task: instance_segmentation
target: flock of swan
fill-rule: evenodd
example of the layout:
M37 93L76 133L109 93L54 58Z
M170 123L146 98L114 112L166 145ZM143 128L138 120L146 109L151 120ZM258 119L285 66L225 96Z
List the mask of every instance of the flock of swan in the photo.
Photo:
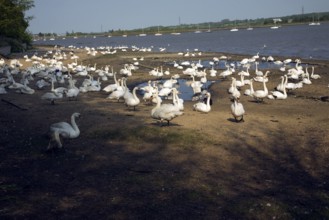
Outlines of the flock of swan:
M134 58L131 64L125 64L117 74L110 65L97 69L97 64L85 66L77 64L79 57L72 51L69 56L62 52L62 48L55 47L53 51L48 51L43 57L35 55L31 57L24 56L26 63L30 63L29 67L22 68L20 61L16 59L6 61L2 58L0 62L0 94L6 94L8 90L31 95L35 93L35 89L42 90L49 90L42 94L40 98L54 104L58 100L65 97L76 100L80 93L93 92L102 92L107 94L107 99L119 101L123 100L126 106L135 109L141 102L136 91L143 91L142 101L155 104L150 113L151 117L162 122L166 122L168 126L170 121L184 114L184 100L179 97L179 90L176 85L180 77L191 79L188 84L193 91L194 96L198 102L193 105L193 110L204 113L211 112L211 92L204 87L208 80L207 76L224 78L231 77L232 82L227 90L231 97L231 112L237 123L243 121L245 110L240 100L243 87L249 86L243 94L261 102L266 98L271 99L287 99L287 91L302 88L304 84L311 84L313 80L320 79L320 75L314 73L314 69L312 65L312 73L308 73L308 67L304 68L298 58L295 67L288 69L288 65L293 60L275 61L270 57L261 59L283 65L280 69L283 73L280 82L274 91L268 91L267 85L269 78L270 71L263 72L258 69L259 54L252 57L241 60L238 67L232 63L225 63L226 69L220 73L213 67L221 60L226 60L227 56L215 57L209 63L212 68L208 70L202 66L201 60L194 62L185 61L180 63L174 62L173 67L178 69L182 74L171 74L169 68L165 72L162 66L156 67L148 72L149 76L154 76L155 80L149 80L147 85L142 87L134 87L131 92L127 85L127 81L134 71L139 70L139 63L145 58ZM51 138L48 148L52 147L52 141L56 142L58 147L63 147L59 137L68 138L75 138L79 136L80 132L75 120L80 114L75 112L71 118L71 124L63 121L50 126ZM97 50L86 48L87 55L97 55ZM263 83L263 89L254 90L254 83ZM116 53L117 49L113 50L106 48L107 53ZM255 64L255 72L251 74L249 70ZM172 103L163 103L163 100L172 100ZM164 80L158 80L164 76L170 79ZM107 83L109 79L113 79L114 83ZM81 86L76 85L78 81L82 81ZM181 55L188 57L190 53ZM63 64L65 59L67 64ZM31 87L33 81L35 85ZM237 68L241 69L238 73ZM62 86L54 86L59 84Z

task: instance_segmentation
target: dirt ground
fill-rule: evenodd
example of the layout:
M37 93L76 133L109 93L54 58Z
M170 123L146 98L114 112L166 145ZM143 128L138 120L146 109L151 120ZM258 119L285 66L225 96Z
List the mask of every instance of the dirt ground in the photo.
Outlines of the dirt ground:
M262 103L257 103L250 97L242 95L240 100L246 111L243 123L235 123L230 111L231 102L227 91L232 80L218 77L210 89L213 102L211 111L207 114L193 111L193 101L184 101L184 114L171 121L170 126L161 126L149 115L153 106L141 102L134 111L126 107L123 103L109 100L105 91L80 93L77 101L60 100L54 105L39 98L50 89L36 90L34 95L20 94L8 89L8 94L1 95L0 110L0 215L1 219L325 219L329 218L329 177L328 173L329 119L329 103L326 98L329 94L329 63L325 61L301 60L315 66L315 71L322 79L312 80L312 84L289 93L286 100L266 100ZM129 87L152 78L148 73L149 67L166 66L169 61L209 59L215 56L220 57L221 53L210 53L188 58L166 53L121 52L116 54L93 57L79 54L84 64L103 66L110 64L118 72L125 62L133 62L133 57L144 57L139 68L127 81ZM63 139L64 149L45 152L49 139L47 135L50 124L61 121L69 121L72 112L80 112L82 117L76 120L82 134L77 139ZM281 71L271 70L268 87L271 91L280 82ZM171 74L183 72L170 66ZM262 84L254 83L255 89L262 89ZM114 82L110 80L102 83L102 87ZM232 59L240 59L244 57L232 55ZM81 82L85 77L80 76L76 78Z

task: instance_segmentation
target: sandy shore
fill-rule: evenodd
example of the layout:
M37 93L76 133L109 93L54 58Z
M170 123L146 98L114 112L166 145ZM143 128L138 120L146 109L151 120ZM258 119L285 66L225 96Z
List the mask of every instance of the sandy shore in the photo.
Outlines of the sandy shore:
M0 109L1 133L1 171L0 180L2 217L31 218L35 217L52 219L62 215L64 219L84 217L125 219L130 218L154 218L159 219L176 218L257 219L328 218L328 190L329 102L324 97L329 96L329 61L301 60L315 66L315 71L322 79L312 80L312 84L291 92L286 100L275 100L265 99L263 103L256 103L252 97L242 95L240 100L246 111L244 123L236 123L230 112L230 96L227 91L232 80L218 77L209 80L219 80L208 89L212 95L213 104L209 114L193 111L193 101L184 101L184 115L174 119L170 126L161 127L149 114L153 107L142 102L134 112L121 102L109 101L105 92L90 92L79 95L78 102L64 99L53 105L39 99L48 90L38 90L32 95L20 94L10 90L8 94L1 95ZM165 64L171 61L188 60L209 60L216 56L227 55L233 60L240 60L246 56L220 53L208 53L188 58L168 53L120 52L114 55L89 56L80 51L76 51L84 65L97 63L98 68L110 65L118 72L124 63L132 63L134 57L143 57L139 67L127 81L129 87L152 78L148 73L151 68L162 66L170 68L171 74L181 74L183 72ZM45 135L51 123L68 119L73 112L81 112L82 118L77 121L82 134L76 139L64 140L65 152L44 153L49 140ZM278 70L270 70L268 89L273 91L283 73ZM263 88L261 83L254 83L255 90ZM102 82L102 88L114 81ZM80 83L85 77L77 77Z

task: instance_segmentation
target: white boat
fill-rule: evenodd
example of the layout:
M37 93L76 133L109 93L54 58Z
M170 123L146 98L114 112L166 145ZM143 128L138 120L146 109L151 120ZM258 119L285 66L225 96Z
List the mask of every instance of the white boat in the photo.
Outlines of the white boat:
M208 23L208 31L207 29L206 33L211 33L210 23L209 25Z
M194 33L201 33L201 30L200 32L198 25L197 28Z
M143 37L147 35L144 33L144 29L142 29L142 33L137 36L139 36Z
M320 22L319 21L315 22L314 19L314 15L313 18L313 22L309 23L310 26L315 26L320 25Z
M274 20L273 18L274 26L270 27L272 29L278 29L279 27L280 26L276 25L277 22L281 22L282 20L279 18L275 18Z
M231 32L235 32L239 30L236 26L236 20L235 22L235 27L230 30Z
M162 36L162 33L160 33L159 28L158 26L158 32L154 34L156 35L154 36Z

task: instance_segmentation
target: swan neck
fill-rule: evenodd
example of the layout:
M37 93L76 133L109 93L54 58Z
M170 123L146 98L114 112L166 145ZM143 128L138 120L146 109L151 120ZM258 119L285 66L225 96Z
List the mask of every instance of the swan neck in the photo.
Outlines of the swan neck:
M76 132L79 132L79 129L77 125L75 120L76 116L74 115L72 115L71 118L71 124L73 128Z
M207 100L207 105L209 108L210 104L210 95L208 95Z

